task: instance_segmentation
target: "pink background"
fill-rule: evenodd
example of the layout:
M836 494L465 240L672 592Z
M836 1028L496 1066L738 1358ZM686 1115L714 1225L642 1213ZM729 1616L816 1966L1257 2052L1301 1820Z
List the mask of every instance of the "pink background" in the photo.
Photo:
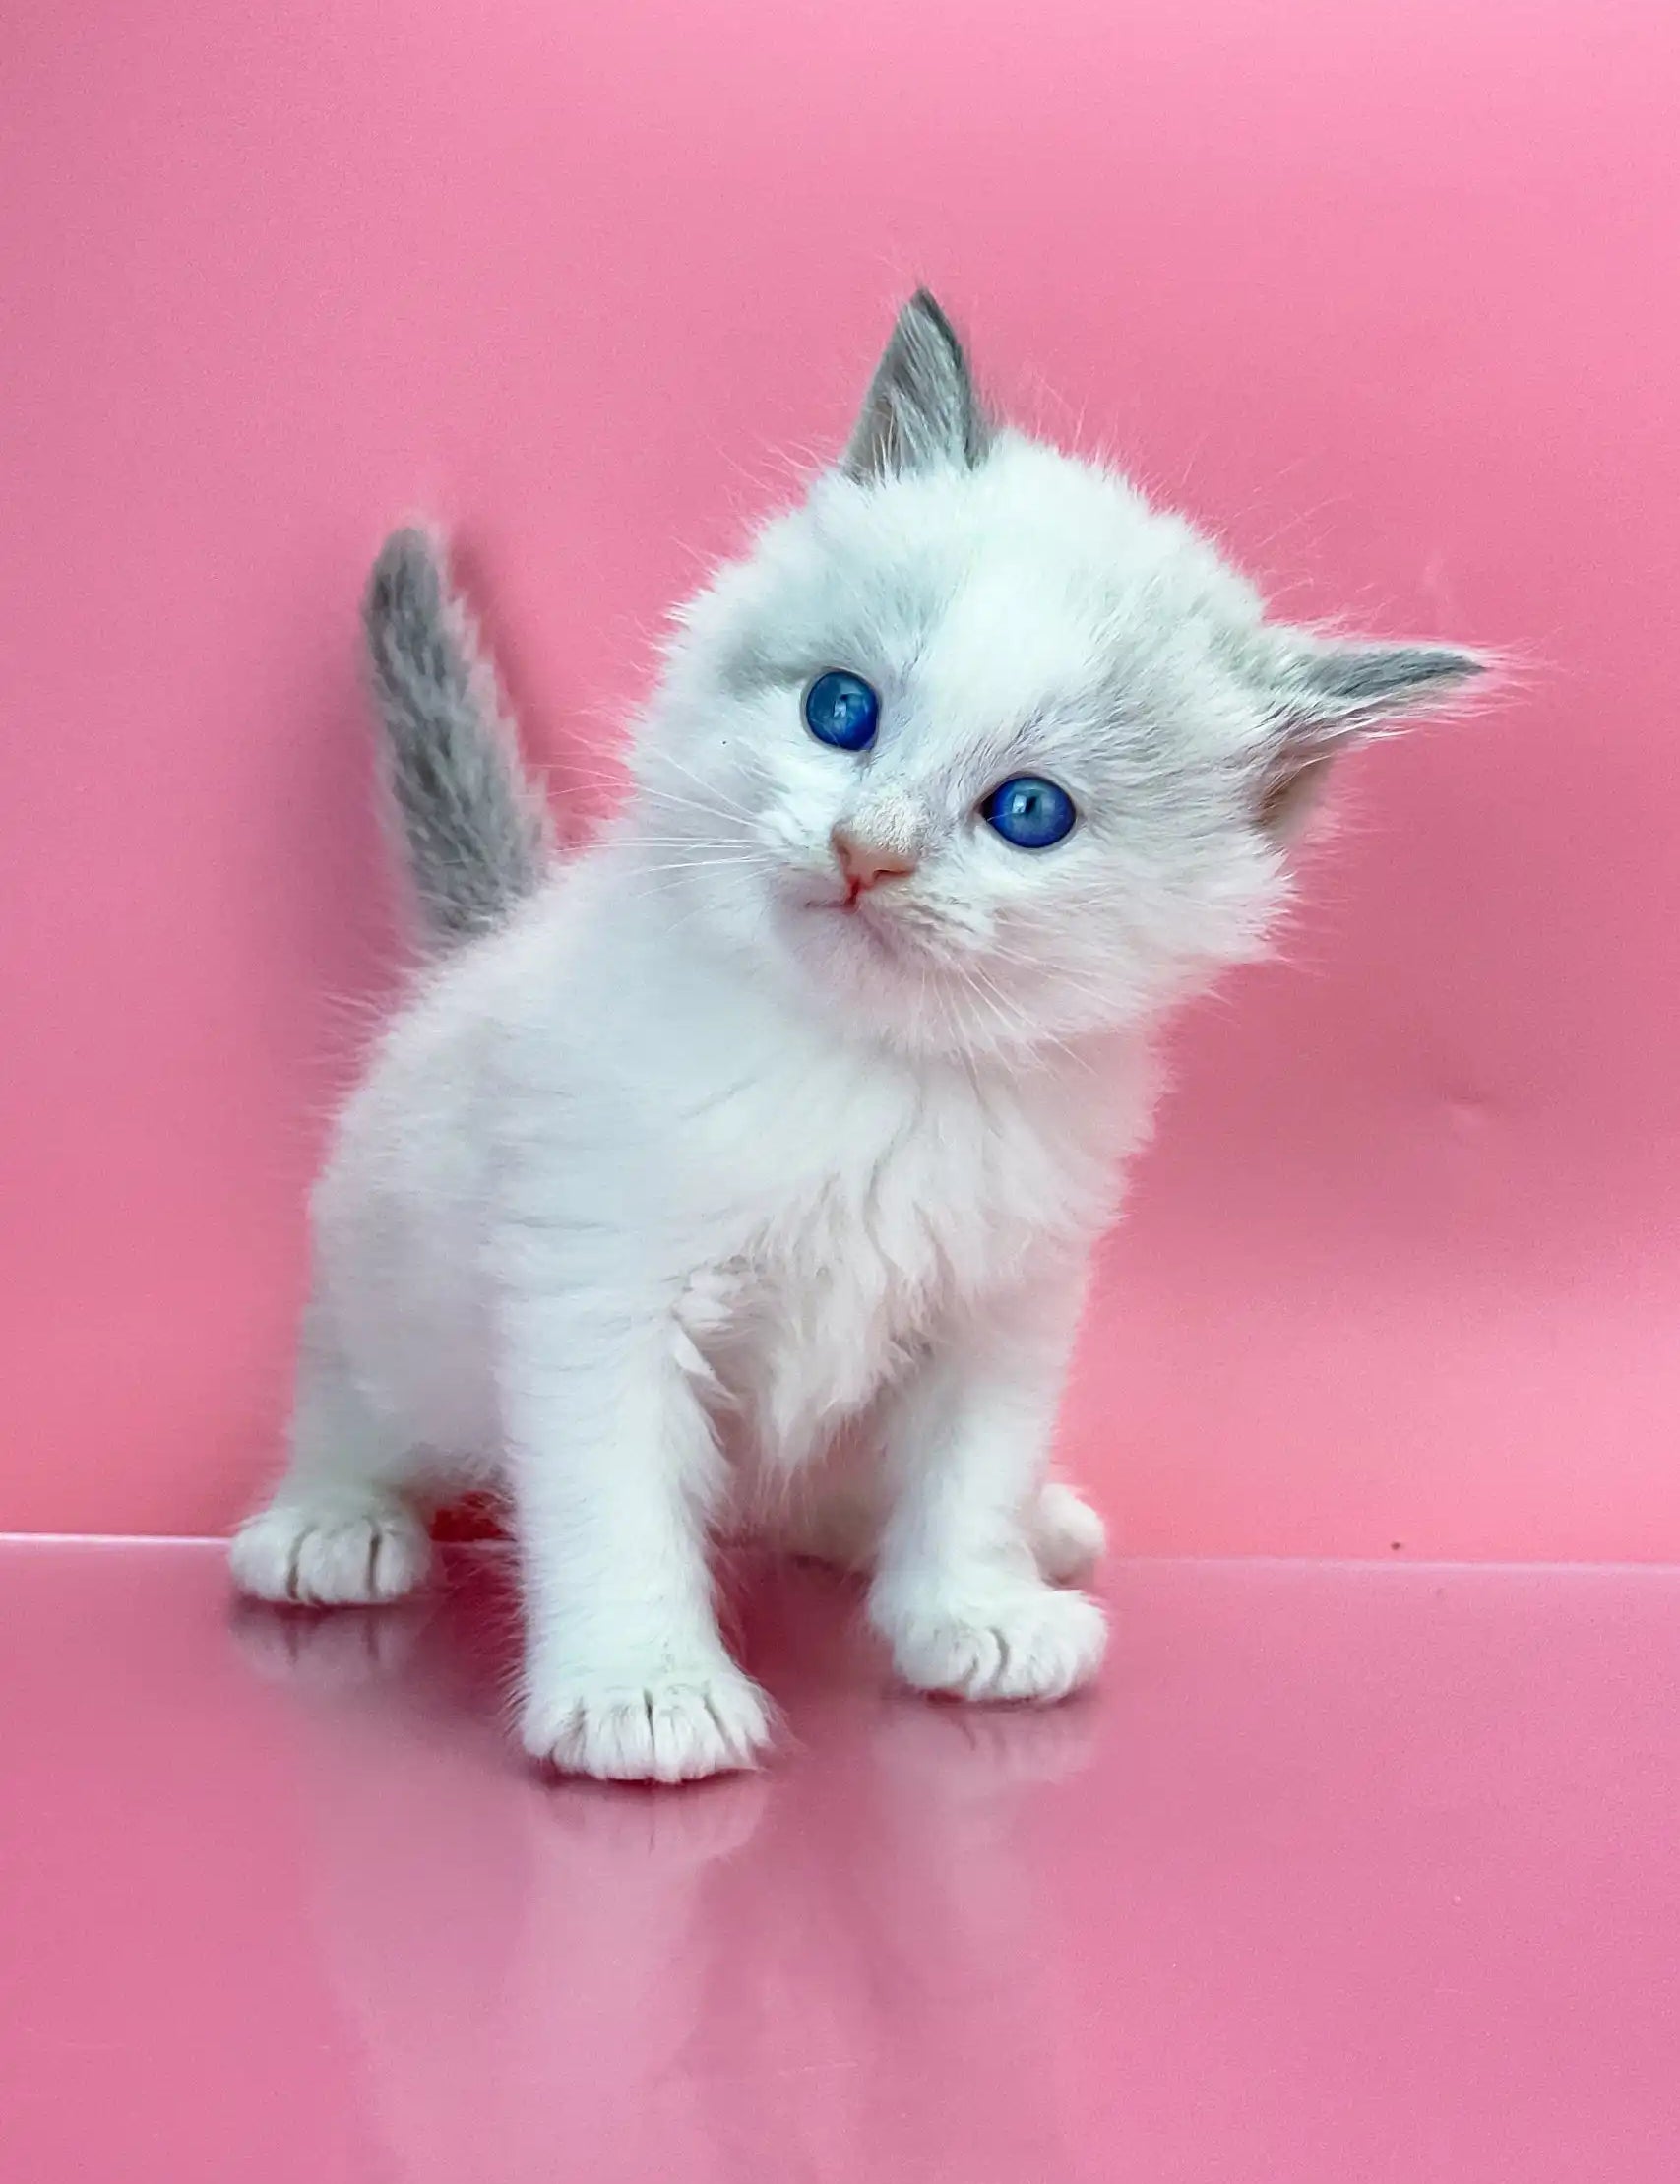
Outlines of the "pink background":
M302 1199L327 1114L396 963L353 665L353 603L380 531L417 506L459 523L532 743L566 770L641 687L659 611L787 480L787 459L834 445L899 291L925 275L968 326L988 379L1027 421L1123 454L1159 490L1216 526L1292 609L1512 647L1528 664L1502 712L1361 761L1283 965L1241 980L1180 1038L1177 1092L1103 1278L1068 1418L1069 1451L1140 1550L1617 1558L1680 1556L1676 624L1680 17L1669 0L1054 2L1042 11L986 0L629 0L610 6L320 0L237 11L212 0L22 0L0 31L0 665L6 769L0 811L0 1238L5 1433L0 1527L106 1530L218 1529L242 1508L274 1447L303 1260Z

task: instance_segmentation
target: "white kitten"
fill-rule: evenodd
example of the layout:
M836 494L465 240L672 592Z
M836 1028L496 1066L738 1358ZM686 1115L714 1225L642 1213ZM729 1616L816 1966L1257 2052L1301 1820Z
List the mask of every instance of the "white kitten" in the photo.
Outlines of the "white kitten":
M843 460L680 615L662 687L635 737L630 800L589 851L560 863L427 542L404 532L381 556L366 616L398 807L435 959L343 1115L314 1205L316 1256L285 1480L233 1543L236 1581L264 1598L322 1603L392 1599L426 1570L425 1507L475 1477L506 1480L522 1559L528 1631L522 1732L529 1752L568 1771L673 1780L751 1763L771 1733L768 1701L729 1658L713 1612L708 1534L746 1526L870 1568L869 1614L911 1685L972 1699L1058 1699L1091 1676L1104 1647L1101 1611L1065 1582L1094 1560L1101 1525L1045 1467L1089 1251L1151 1117L1151 1037L1167 1008L1260 947L1285 890L1285 849L1327 759L1376 722L1445 697L1479 665L1457 650L1343 645L1265 623L1260 599L1184 522L1152 512L1124 480L991 425L944 315L921 293L902 313Z

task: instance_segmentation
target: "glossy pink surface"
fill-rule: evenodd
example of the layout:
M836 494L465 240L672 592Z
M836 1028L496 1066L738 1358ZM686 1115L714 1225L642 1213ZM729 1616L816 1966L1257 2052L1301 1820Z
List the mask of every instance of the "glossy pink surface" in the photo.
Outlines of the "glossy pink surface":
M37 2184L121 2177L123 2184L1670 2184L1680 2138L1680 1573L1125 1564L1110 1577L1118 1645L1102 1691L1054 1712L964 1712L891 1693L838 1588L803 1571L758 1573L740 1588L744 1654L786 1706L787 1745L769 1774L677 1792L611 1791L528 1778L498 1727L511 1613L494 1562L457 1562L448 1591L408 1615L230 1616L220 1555L206 1547L25 1544L0 1550L6 2000L0 2018L6 2174Z
M1502 713L1369 755L1348 784L1349 826L1314 875L1286 966L1243 981L1182 1042L1177 1092L1098 1297L1067 1421L1072 1454L1136 1550L1680 1558L1680 1176L1674 582L1680 564L1679 12L1671 0L1196 0L916 1L444 0L11 0L0 21L0 678L7 731L0 826L0 1363L9 1422L0 1526L79 1531L221 1529L273 1461L302 1264L302 1201L324 1123L394 965L352 654L353 604L382 527L420 504L458 522L521 708L571 807L598 793L576 761L641 687L657 616L788 482L786 460L836 445L896 296L924 274L969 325L989 382L1029 422L1124 458L1226 536L1292 609L1512 647L1524 671Z

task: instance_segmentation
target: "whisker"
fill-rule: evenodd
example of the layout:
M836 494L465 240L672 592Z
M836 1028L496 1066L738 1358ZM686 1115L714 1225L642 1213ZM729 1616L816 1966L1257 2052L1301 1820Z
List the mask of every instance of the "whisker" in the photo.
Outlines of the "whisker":
M748 815L737 806L727 806L708 799L644 785L635 790L626 809L648 804L673 812L697 812L718 819L751 821Z
M638 848L688 848L699 849L743 847L739 837L725 838L710 838L683 836L653 837L637 834L634 838L634 846Z
M657 759L658 764L667 765L744 819L750 819L752 815L726 793L685 765L667 750L660 749Z
M679 859L653 865L638 863L631 868L632 874L650 875L682 871L727 868L763 870L774 869L776 860L755 853L725 856L711 856Z

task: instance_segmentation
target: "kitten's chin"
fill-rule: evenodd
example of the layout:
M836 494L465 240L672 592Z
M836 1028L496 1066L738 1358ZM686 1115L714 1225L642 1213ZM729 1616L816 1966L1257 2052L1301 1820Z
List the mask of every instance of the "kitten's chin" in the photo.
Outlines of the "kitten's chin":
M841 1012L848 1025L904 1046L922 1050L951 1040L941 1037L938 967L913 938L897 929L889 916L861 904L852 906L815 891L783 900L779 907L781 951L796 980L825 1012Z
M863 900L855 902L819 898L801 906L801 927L823 955L835 957L846 967L859 966L866 969L887 965L902 967L910 965L918 953L896 928L892 919Z
M785 953L807 996L829 1021L910 1058L952 1058L995 1054L1009 1042L1000 1038L999 1011L993 1005L975 1010L973 982L883 913L868 914L830 903L803 905L789 920Z
M785 947L801 977L825 1003L837 1003L852 1014L871 1015L882 1002L888 1002L906 968L902 951L877 923L838 905L817 904L799 906L784 922Z
M817 883L779 895L773 916L779 975L789 978L805 1000L836 1026L913 1057L1021 1059L1041 1050L1067 1052L1067 1036L1084 1037L1115 1027L1081 1021L1048 1028L1017 1015L982 963L967 967L927 944L885 905L848 904Z

